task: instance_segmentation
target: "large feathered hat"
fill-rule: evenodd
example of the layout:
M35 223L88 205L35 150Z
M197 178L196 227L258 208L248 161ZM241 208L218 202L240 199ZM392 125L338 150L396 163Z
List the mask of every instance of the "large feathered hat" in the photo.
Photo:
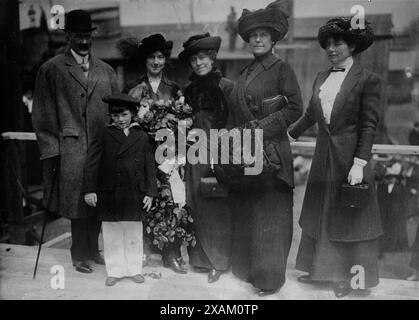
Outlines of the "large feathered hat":
M369 22L365 20L365 28L352 28L351 23L351 17L338 17L330 20L323 26L319 29L318 36L318 40L322 48L325 49L326 47L328 38L334 36L341 36L348 37L356 42L356 47L354 53L359 53L367 49L374 41L374 34Z
M243 9L241 16L238 21L238 32L245 42L249 42L249 36L251 31L257 28L268 28L273 30L277 35L276 40L280 40L284 38L288 31L289 26L288 22L289 12L289 2L286 0L278 0L269 4L265 9L261 9L254 11L250 11L247 9Z
M139 49L140 55L146 58L147 57L151 54L157 51L169 51L169 54L170 53L173 47L173 42L169 40L170 41L166 41L162 34L154 34L142 39L139 45Z
M136 62L140 61L144 61L149 55L157 51L161 51L168 52L167 58L169 57L173 46L173 41L167 41L162 34L154 34L144 38L140 41L134 37L130 37L119 40L117 44L117 48L125 60Z
M192 36L185 42L183 44L183 50L178 56L179 60L184 61L182 62L187 63L190 56L195 53L201 50L213 50L218 51L220 47L221 43L221 37L217 36L211 36L209 32L204 34L200 34Z

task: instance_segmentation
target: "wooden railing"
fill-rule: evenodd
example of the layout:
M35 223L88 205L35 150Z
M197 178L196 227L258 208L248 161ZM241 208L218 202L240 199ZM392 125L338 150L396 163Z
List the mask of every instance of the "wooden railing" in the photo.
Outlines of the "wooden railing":
M419 155L419 146L405 145L398 145L378 144L374 144L372 148L372 153L375 154L411 155ZM305 154L303 155L313 154L316 142L297 142L299 141L291 143L292 150L294 154Z
M374 144L372 149L372 153L377 154L387 154L410 155L419 155L419 146L403 145ZM5 132L1 134L3 140L17 140L36 141L36 137L35 133L31 132ZM299 141L291 143L293 153L309 154L313 152L316 144L314 141L304 142Z

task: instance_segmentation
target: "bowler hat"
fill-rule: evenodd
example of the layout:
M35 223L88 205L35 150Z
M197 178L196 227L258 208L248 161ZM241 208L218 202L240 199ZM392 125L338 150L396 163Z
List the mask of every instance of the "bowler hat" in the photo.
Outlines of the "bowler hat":
M289 26L287 18L289 17L289 4L284 0L278 0L269 4L265 9L261 9L254 11L250 11L247 9L243 9L241 16L238 21L238 32L245 42L249 42L250 33L257 28L268 28L272 30L277 34L276 41L281 40L287 34Z
M116 94L109 95L103 98L102 101L108 104L109 108L108 108L110 113L113 107L124 107L128 109L128 110L135 111L137 106L139 106L140 102L130 96L126 94L120 93Z
M323 26L319 29L318 36L318 40L322 48L325 49L326 47L328 38L334 36L341 36L348 37L356 42L356 47L354 53L359 53L367 49L374 41L374 34L369 22L365 20L365 28L352 28L351 22L352 18L348 17L338 17L330 20Z
M221 43L221 37L217 36L210 36L210 33L206 33L204 34L200 34L192 36L185 42L184 41L183 46L184 50L178 55L179 60L184 61L182 62L187 63L190 56L195 53L202 50L213 50L218 51L220 47Z
M163 50L167 50L171 51L173 47L173 42L169 40L170 41L166 41L162 34L154 34L149 36L142 39L138 47L140 57L145 58L146 58L151 54L157 51Z
M75 32L79 33L90 32L96 29L96 27L92 27L92 22L90 14L87 11L83 10L72 10L66 15L65 22L65 31Z

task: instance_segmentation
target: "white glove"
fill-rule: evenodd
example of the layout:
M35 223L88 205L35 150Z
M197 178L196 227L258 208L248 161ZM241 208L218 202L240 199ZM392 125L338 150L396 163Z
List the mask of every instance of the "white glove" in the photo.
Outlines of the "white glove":
M354 158L354 162L352 167L348 175L348 182L350 185L354 185L359 184L362 182L363 178L363 169L367 163L367 161L358 158Z

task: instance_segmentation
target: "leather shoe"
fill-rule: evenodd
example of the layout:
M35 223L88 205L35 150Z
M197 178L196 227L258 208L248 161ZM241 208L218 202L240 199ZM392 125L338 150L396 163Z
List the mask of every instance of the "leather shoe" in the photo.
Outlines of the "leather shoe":
M258 296L261 297L267 296L270 295L274 294L278 291L275 289L260 289L257 293Z
M334 284L334 288L333 289L334 293L337 298L341 298L346 296L350 294L352 290L352 289L349 282L348 282L342 281L344 282L338 282Z
M163 263L164 267L172 269L174 272L182 274L186 274L187 272L187 270L186 270L181 266L176 258L170 258L168 259L163 261Z
M132 280L137 283L143 283L145 282L145 278L140 274L138 274L136 275L131 277Z
M186 263L182 257L180 257L176 258L176 259L180 265L186 265Z
M106 286L114 286L118 281L119 283L120 278L112 277L107 277L105 283Z
M219 280L220 277L222 273L221 271L214 269L213 269L209 272L208 277L208 283L213 283Z
M310 284L314 283L314 282L311 278L309 274L307 275L302 275L297 278L297 281L301 283Z
M74 266L76 271L83 273L92 273L93 271L89 264L87 262L83 261L73 261L73 266Z
M105 265L105 261L103 255L99 253L95 254L92 258L91 256L91 260L95 263L99 265Z

